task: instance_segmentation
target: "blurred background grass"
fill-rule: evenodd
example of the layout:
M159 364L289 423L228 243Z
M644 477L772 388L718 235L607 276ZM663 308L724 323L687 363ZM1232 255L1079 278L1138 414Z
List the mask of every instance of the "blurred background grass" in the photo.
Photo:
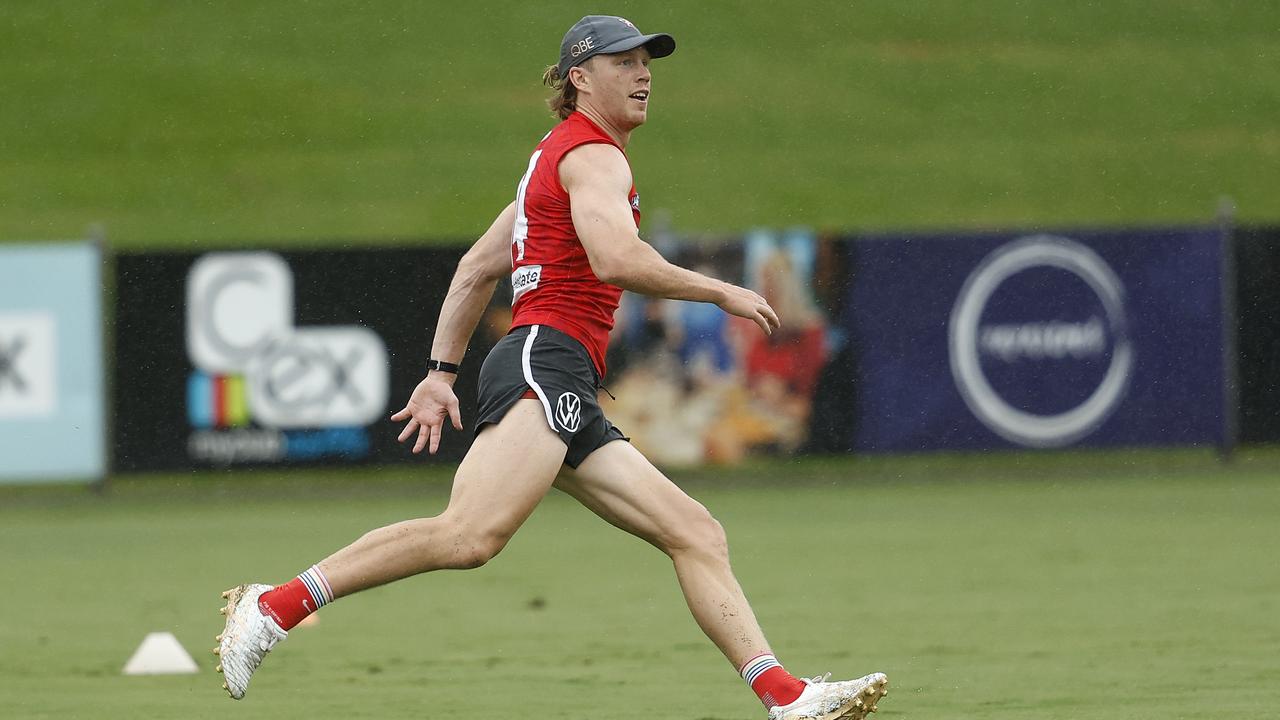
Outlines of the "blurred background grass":
M1280 53L1275 42L1280 4L1272 0L1224 2L1119 0L1102 3L917 1L783 4L614 2L606 10L630 15L645 31L671 31L680 43L676 56L656 62L650 124L634 137L631 153L647 217L692 232L798 224L834 229L1167 223L1211 220L1221 195L1234 198L1244 221L1280 219ZM267 239L338 243L361 239L467 238L481 231L510 198L532 147L552 123L542 109L541 70L556 59L560 35L581 14L605 10L568 2L490 2L462 7L408 2L13 1L0 14L0 88L7 100L0 116L0 240L71 237L100 222L117 247L255 244Z

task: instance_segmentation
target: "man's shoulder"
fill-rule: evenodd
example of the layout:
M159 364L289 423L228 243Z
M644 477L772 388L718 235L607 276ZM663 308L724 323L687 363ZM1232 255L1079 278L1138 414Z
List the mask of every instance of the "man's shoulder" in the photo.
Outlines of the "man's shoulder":
M562 182L567 190L577 179L591 183L604 182L611 186L615 182L629 186L632 180L630 166L624 154L614 145L602 142L587 142L568 149L562 156L558 164Z

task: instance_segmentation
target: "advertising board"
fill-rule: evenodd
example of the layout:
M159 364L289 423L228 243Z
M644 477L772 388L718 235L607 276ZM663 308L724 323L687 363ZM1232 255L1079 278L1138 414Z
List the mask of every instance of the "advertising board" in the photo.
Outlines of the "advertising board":
M843 320L857 350L857 418L849 445L859 451L1219 444L1223 439L1225 421L1222 286L1223 230L1196 228L1042 233L862 237L848 246L853 273Z
M100 479L105 473L101 312L101 252L96 244L85 242L0 245L0 481L19 482Z
M415 457L394 440L399 429L387 419L424 375L436 316L461 249L373 248L333 251L170 253L122 254L116 259L115 459L118 470L150 470L218 466L265 466L399 462ZM449 432L437 459L458 457L469 441L467 434ZM464 372L474 375L480 354L473 354ZM474 402L463 394L464 411Z

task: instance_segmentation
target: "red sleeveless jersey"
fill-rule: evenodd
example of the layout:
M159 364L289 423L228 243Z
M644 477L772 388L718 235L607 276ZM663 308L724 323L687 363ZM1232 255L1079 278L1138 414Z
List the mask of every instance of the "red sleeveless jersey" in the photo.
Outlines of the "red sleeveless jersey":
M606 143L620 148L616 142L582 113L574 112L543 138L530 159L527 171L518 186L512 245L513 328L541 323L564 332L584 345L602 379L606 373L605 357L609 335L622 289L602 282L592 271L586 252L575 231L570 211L570 197L559 180L558 167L565 154L579 146L591 143ZM640 222L638 195L633 184L628 197L637 229Z

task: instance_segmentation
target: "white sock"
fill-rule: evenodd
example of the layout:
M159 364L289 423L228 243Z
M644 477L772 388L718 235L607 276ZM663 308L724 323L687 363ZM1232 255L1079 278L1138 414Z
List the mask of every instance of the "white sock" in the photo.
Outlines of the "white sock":
M318 566L313 566L298 576L308 591L316 605L311 610L312 612L333 601L333 592L326 578Z
M749 686L753 685L754 681L766 671L774 667L782 667L773 654L762 654L750 660L742 667L740 674Z

